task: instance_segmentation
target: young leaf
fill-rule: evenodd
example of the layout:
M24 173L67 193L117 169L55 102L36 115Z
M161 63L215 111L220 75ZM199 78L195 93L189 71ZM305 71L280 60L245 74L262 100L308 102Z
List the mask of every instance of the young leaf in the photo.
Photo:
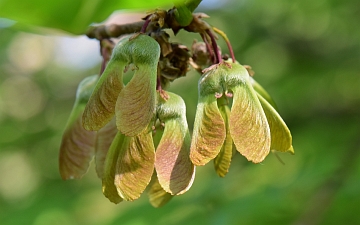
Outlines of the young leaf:
M201 1L202 0L186 0L184 1L179 1L175 2L175 17L178 23L182 26L186 26L190 24L192 22L193 18L192 14L195 9L197 8Z
M236 146L237 150L249 160L255 163L261 163L270 152L270 143L271 139L269 126L264 112L258 99L257 95L250 82L248 73L245 68L238 64L232 64L232 72L228 76L228 84L233 93L233 103L230 115L230 133Z
M128 136L136 136L145 130L154 115L156 102L156 91L157 65L160 54L160 48L158 43L152 38L146 35L140 35L130 38L126 46L124 53L124 57L127 57L128 63L133 63L137 67L134 76L131 80L119 94L116 104L116 120L118 129L124 134Z
M266 116L267 120L269 124L271 135L271 150L276 150L282 152L287 152L294 153L294 151L292 147L292 137L290 131L281 117L273 107L259 94L258 95L259 99Z
M180 26L188 26L192 21L193 20L192 11L191 11L184 5L180 4L178 5L177 5L175 10L174 13L176 21L178 22Z
M166 101L159 96L160 103L157 112L159 120L165 124L165 128L159 144L156 150L155 165L158 179L163 189L167 192L173 195L178 195L187 191L191 186L195 176L195 167L190 160L189 156L190 140L190 136L186 119L186 107L184 102L180 96L167 92L169 99Z
M89 164L93 157L96 132L94 132L85 130L82 126L82 122L81 117L89 97L95 86L98 76L94 75L86 78L79 84L76 95L76 99L62 138L59 157L59 168L62 179L79 179L88 171Z
M183 0L184 4L189 10L189 11L193 12L198 6L201 2L203 0L185 0L185 1ZM179 2L181 2L180 0Z
M140 197L141 193L145 190L151 179L154 169L155 153L155 149L153 143L152 136L152 132L147 132L134 137L129 137L125 136L123 145L118 149L119 153L117 160L116 166L115 179L115 184L118 193L124 200L128 201L132 201Z

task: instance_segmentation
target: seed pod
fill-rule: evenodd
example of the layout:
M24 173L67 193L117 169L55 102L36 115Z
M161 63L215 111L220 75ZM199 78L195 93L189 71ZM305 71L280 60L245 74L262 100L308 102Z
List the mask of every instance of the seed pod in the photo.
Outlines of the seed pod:
M257 95L250 82L250 77L246 69L239 64L234 63L226 78L226 83L227 89L233 93L233 103L230 115L230 132L237 150L249 160L255 163L261 163L270 152L270 143L271 141L270 130L268 122Z
M117 128L124 134L128 136L136 136L145 130L151 119L155 110L157 65L160 54L160 48L157 42L152 38L146 35L140 34L135 34L135 36L123 38L115 47L113 51L112 56L97 85L85 109L83 117L83 124L86 130L98 130L109 122L116 112L116 120ZM133 63L135 70L134 76L128 84L124 87L122 79L125 67Z
M190 150L190 158L193 163L198 166L200 165L204 165L217 156L224 142L226 135L225 123L222 117L217 104L217 98L221 97L223 90L221 83L221 78L224 72L222 67L220 64L219 69L217 66L210 69L203 75L199 81L199 98L196 111L194 126Z
M159 60L160 52L160 48L157 42L152 38L148 36L140 34L140 35L130 38L123 48L123 57L127 60L127 64L132 63L135 67L135 74L131 80L119 94L116 104L116 122L118 130L127 136L136 136L145 130L153 117L155 112L156 100L157 65Z
M92 130L96 131L103 127L111 120L115 113L115 104L118 96L123 87L123 72L127 63L123 55L124 47L130 38L128 37L119 41L113 50L112 55L94 90L86 107L83 116L83 125L86 130Z
M226 130L226 137L224 142L221 148L219 153L214 160L214 165L216 173L221 177L225 177L229 169L231 161L233 154L233 142L232 138L230 134L229 126L230 108L228 104L228 102L226 98L226 95L223 95L219 100L218 98L218 103L219 109L223 119L224 119Z
M172 195L164 190L161 186L158 180L156 173L154 172L152 179L149 185L148 195L149 199L149 201L153 207L157 208L162 206L164 205L172 199L173 195Z
M119 149L121 149L124 142L125 136L118 132L113 141L107 154L104 166L104 170L102 180L102 190L104 195L112 202L116 204L122 201L123 201L123 199L119 194L117 190L117 188L114 182L117 168L117 162L119 157L119 153L120 153Z
M222 65L219 65L207 70L207 72L203 75L199 81L199 94L196 114L195 119L190 152L191 161L196 165L204 165L212 159L216 157L220 150L224 142L226 135L226 129L224 120L222 117L217 104L217 98L221 97L221 96L224 91L221 82L221 78L224 74L224 70Z
M152 136L151 132L147 132L134 137L129 137L125 136L123 143L120 149L118 149L119 153L117 162L116 167L115 178L114 182L118 193L124 200L128 201L132 201L140 197L149 183L151 179L154 170L155 150L153 143Z
M163 189L167 192L173 195L178 195L186 192L192 185L195 175L195 167L190 160L189 156L190 142L190 135L186 119L186 107L184 102L180 96L169 92L166 92L169 98L165 101L158 93L158 103L157 112L158 118L165 126L163 134L156 150L155 166L159 182Z
M90 162L94 155L94 149L96 132L88 131L83 128L82 123L82 115L86 104L95 86L98 79L97 74L86 78L79 84L76 95L76 99L62 138L59 157L59 168L62 179L79 179L87 172Z
M106 157L107 154L112 142L116 135L118 131L116 127L115 118L112 119L112 120L97 132L95 146L95 158L96 172L99 178L103 179L104 168Z
M271 150L274 150L282 152L289 152L293 154L294 154L294 150L292 146L292 137L290 131L285 123L281 117L268 101L267 102L259 93L258 96L259 99L266 116L267 120L269 124L271 135Z
M154 170L155 150L153 144L152 136L151 132L144 133L134 137L128 137L119 132L118 132L110 148L106 159L103 180L103 193L111 202L118 203L123 200L132 201L140 197L150 181Z

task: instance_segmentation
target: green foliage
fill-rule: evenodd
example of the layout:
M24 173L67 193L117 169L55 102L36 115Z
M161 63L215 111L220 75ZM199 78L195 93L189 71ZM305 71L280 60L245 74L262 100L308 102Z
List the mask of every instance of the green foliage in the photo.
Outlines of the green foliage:
M202 0L186 0L184 1L175 3L176 10L175 11L175 17L178 23L182 26L186 26L190 24L192 20L192 14L194 11L198 6Z
M177 22L182 26L186 26L190 24L192 20L192 12L189 10L184 6L180 6L176 8L175 15Z
M96 0L90 2L86 0L55 0L51 1L35 0L30 1L14 0L2 0L0 3L0 17L5 17L20 22L21 24L41 26L41 27L56 28L75 34L81 34L85 32L88 26L92 23L98 23L104 21L110 14L116 10L131 9L150 9L167 5L172 4L173 0L138 0L134 1L116 0Z

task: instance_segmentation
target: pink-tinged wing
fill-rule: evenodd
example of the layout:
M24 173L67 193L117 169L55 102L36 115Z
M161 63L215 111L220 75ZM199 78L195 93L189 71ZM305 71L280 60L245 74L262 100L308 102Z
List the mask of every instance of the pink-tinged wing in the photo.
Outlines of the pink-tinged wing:
M118 193L124 200L128 201L132 201L140 197L143 192L149 183L151 179L154 169L155 153L155 149L153 143L151 131L134 137L129 137L125 136L123 145L119 151L118 160L117 160L115 176L115 185L117 189Z

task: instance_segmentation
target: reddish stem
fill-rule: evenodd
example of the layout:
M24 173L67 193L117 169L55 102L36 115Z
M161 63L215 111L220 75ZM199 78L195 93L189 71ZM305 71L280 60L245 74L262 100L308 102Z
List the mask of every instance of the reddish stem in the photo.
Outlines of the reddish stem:
M159 75L157 78L156 90L161 91L162 91L161 81Z
M151 21L149 20L151 19L146 19L146 20L140 31L140 33L145 33L148 26Z
M233 49L231 45L230 41L225 33L219 29L215 27L213 27L213 30L217 33L222 36L225 41L230 52L230 54L233 62L234 64L236 60L234 54Z
M221 54L218 48L215 38L214 34L208 29L207 28L206 32L209 36L211 40L211 42L216 58L216 63L218 63L222 62Z
M230 53L233 63L237 62L236 61L234 54L233 49L231 45L229 40L226 41L229 51L230 51Z
M216 62L216 58L212 49L207 39L206 40L206 36L202 33L200 33L201 36L206 46L206 48L209 54L210 58L215 65Z

